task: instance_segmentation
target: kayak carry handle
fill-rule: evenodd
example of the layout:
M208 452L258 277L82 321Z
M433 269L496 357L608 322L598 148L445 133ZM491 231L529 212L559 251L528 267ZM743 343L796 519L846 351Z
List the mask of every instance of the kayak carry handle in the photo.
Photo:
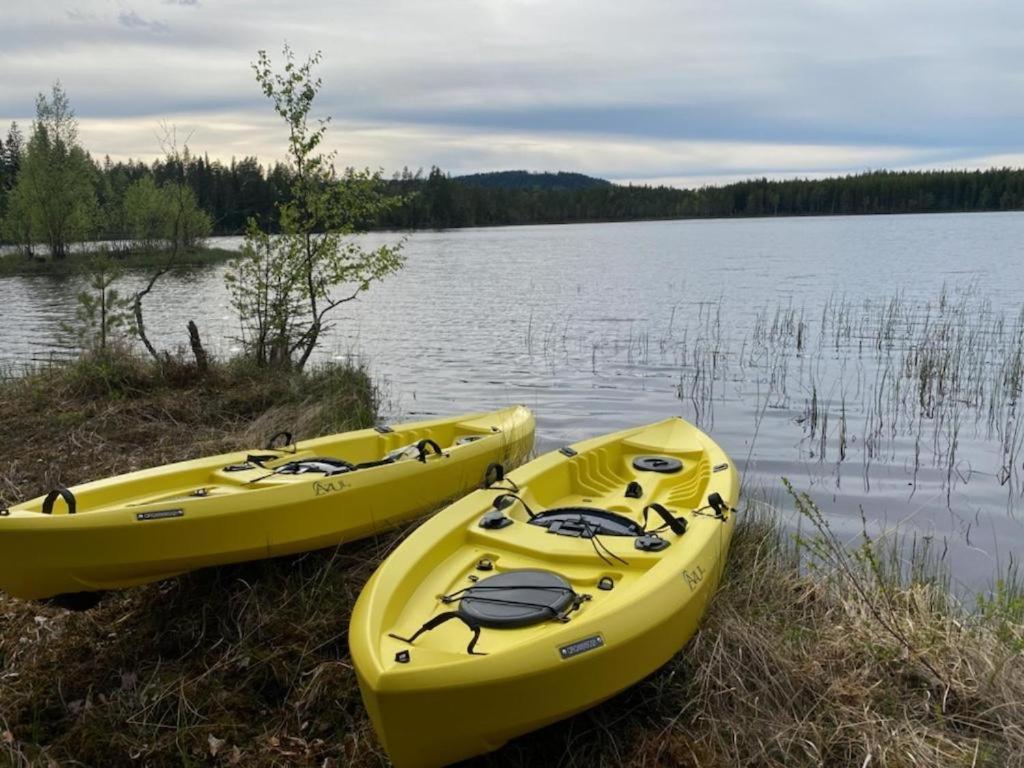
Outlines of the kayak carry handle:
M677 535L682 535L686 532L687 528L686 520L674 517L668 509L659 503L650 503L643 509L644 527L646 530L646 522L649 511L653 511L659 515L671 531Z
M505 472L502 463L495 462L489 464L485 470L482 487L485 489L490 487L496 483L505 479Z
M506 476L504 465L497 462L488 465L483 478L482 489L487 489L504 490L516 493L520 490L518 485L511 478ZM506 482L505 486L496 485L500 482Z
M265 446L265 450L279 450L275 448L275 443L278 439L283 437L285 441L281 448L287 448L289 445L294 446L293 434L285 429L272 435L267 442Z
M726 515L725 514L729 509L727 504L718 492L713 492L707 497L708 504L715 512L715 516L724 520Z
M428 455L427 450L428 447L432 449L436 455L443 455L443 452L438 443L430 438L421 440L415 445L419 452L419 461L425 463Z
M67 488L59 485L58 487L50 491L44 499L41 510L43 514L51 515L53 510L53 506L57 498L63 498L67 506L68 514L76 514L76 499L72 492Z

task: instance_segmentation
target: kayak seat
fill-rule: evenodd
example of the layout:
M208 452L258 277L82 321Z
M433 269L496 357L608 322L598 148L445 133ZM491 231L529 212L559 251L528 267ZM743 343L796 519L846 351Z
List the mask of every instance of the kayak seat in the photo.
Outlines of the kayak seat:
M631 537L637 550L648 552L659 552L669 546L669 542L658 534L667 528L677 536L685 534L688 526L685 518L676 517L671 510L654 501L643 508L643 524L610 510L578 506L550 509L536 514L517 493L507 492L495 498L492 509L478 522L480 527L491 530L499 530L512 524L512 520L505 515L504 511L517 502L521 504L529 517L528 524L546 528L548 533L590 540L598 557L611 566L613 558L623 564L629 564L598 541L600 536ZM648 529L648 519L651 512L661 519L662 525L653 529Z
M407 459L416 459L425 463L430 451L440 455L442 451L434 440L425 439L390 452L380 459L354 464L342 459L330 457L311 457L288 462L274 469L272 474L279 475L319 474L330 476L351 472L360 469L367 469L395 463ZM233 470L237 467L228 467L227 470Z
M389 455L381 459L354 464L337 458L317 457L290 462L279 467L274 473L279 474L297 474L320 473L326 476L341 474L361 469L367 469L396 463L407 456L393 456Z
M537 514L529 520L530 524L547 528L548 532L553 534L583 538L590 538L596 535L637 537L644 534L643 526L623 515L606 510L586 507L565 507L548 510Z
M278 467L274 470L274 474L293 475L318 473L327 476L341 474L352 471L358 467L348 462L340 459L326 457L314 457L292 461Z
M382 458L382 459L364 462L355 465L355 469L365 469L377 467L395 463L396 459L388 457Z

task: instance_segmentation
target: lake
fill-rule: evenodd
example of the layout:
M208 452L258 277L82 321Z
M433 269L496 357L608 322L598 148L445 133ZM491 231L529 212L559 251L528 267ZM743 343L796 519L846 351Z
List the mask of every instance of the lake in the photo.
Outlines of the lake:
M983 589L1024 552L1024 524L1020 519L1024 433L1016 412L1021 386L1024 292L1024 213L674 221L457 230L408 234L405 271L340 309L322 354L326 359L354 355L366 360L381 387L384 413L394 420L524 403L537 412L539 451L619 428L682 414L706 428L741 465L747 493L787 508L780 477L813 494L837 530L854 541L861 528L861 509L873 532L931 543L948 560L957 583L967 592ZM73 318L79 282L74 278L14 277L0 280L0 361L10 369L45 359L60 345L60 324ZM219 267L165 277L146 302L147 327L158 348L185 346L187 320L196 320L208 349L227 355L237 332ZM369 244L396 240L400 235L377 233L363 237ZM214 244L237 247L238 239L220 238ZM139 276L125 278L125 294Z

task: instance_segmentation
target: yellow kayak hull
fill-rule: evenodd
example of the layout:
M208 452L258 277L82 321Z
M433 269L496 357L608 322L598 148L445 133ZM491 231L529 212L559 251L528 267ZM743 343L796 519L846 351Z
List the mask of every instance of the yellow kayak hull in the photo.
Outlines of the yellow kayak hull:
M155 581L200 568L285 555L338 545L408 522L481 485L487 466L495 461L511 467L523 462L533 447L534 418L528 410L519 406L492 412L357 431L307 440L279 449L226 454L157 467L83 484L69 489L76 511L71 515L68 501L59 495L44 514L45 496L0 511L0 590L18 598L31 599L126 587ZM280 473L282 466L325 457L356 464L373 464L395 450L425 440L434 441L442 452L427 447L419 457L415 449L394 462L337 473Z
M706 434L679 418L590 440L541 457L515 471L497 485L517 490L515 498L496 514L495 499L506 490L478 490L434 516L410 536L381 565L361 593L350 623L350 647L363 698L379 738L397 768L431 768L494 750L512 738L584 710L634 684L668 661L695 632L724 569L739 491L739 477L729 458ZM444 620L444 613L461 613L470 594L489 612L501 600L483 591L489 578L519 579L536 572L553 573L570 585L574 604L557 621L553 615L527 626L481 626L473 649L470 623ZM545 510L598 508L640 526L645 536L664 522L648 505L657 502L683 522L685 533L663 528L656 537L667 543L658 552L640 548L638 536L564 534L536 524ZM497 527L483 527L484 515L511 519ZM709 496L720 502L721 513L708 506ZM644 507L652 519L642 526Z

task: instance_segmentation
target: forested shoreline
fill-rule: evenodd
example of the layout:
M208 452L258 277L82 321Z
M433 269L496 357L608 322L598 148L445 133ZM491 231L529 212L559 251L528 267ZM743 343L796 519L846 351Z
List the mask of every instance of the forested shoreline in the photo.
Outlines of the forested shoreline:
M775 181L762 178L725 185L691 189L599 183L582 188L502 187L482 186L447 175L435 167L429 175L403 176L389 181L392 191L410 196L404 204L392 210L377 226L400 228L417 228L668 219L1002 211L1024 209L1024 170L1004 168L979 171L881 171L817 180L798 179Z
M666 219L1000 211L1024 209L1024 169L905 171L875 171L826 179L754 180L687 190L666 186L622 185L578 174L511 171L454 177L435 166L428 171L404 169L388 178L375 176L381 192L395 200L372 213L356 214L351 224L360 229L408 229ZM0 143L0 242L21 245L52 242L53 211L40 211L47 196L36 194L36 203L26 200L24 176L31 175L55 182L53 195L65 211L61 235L66 241L160 239L160 195L179 188L187 193L191 219L196 220L196 236L243 234L250 219L271 233L277 226L281 204L289 203L294 171L284 162L263 166L254 156L223 162L183 148L152 162L97 160L77 144L77 136L58 134L73 116L63 91L57 88L51 101L41 97L39 118L27 137L15 123ZM45 174L33 160L57 146L63 154L47 159ZM339 174L337 183L345 184L352 174ZM51 123L49 143L45 140L47 121ZM44 178L56 167L58 179Z

